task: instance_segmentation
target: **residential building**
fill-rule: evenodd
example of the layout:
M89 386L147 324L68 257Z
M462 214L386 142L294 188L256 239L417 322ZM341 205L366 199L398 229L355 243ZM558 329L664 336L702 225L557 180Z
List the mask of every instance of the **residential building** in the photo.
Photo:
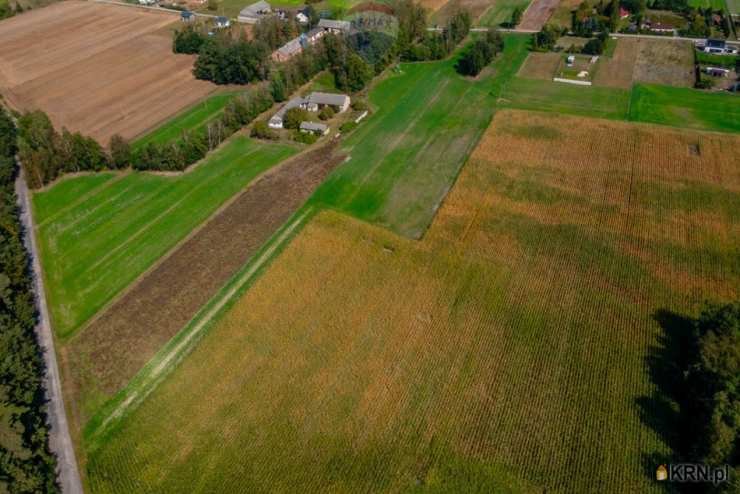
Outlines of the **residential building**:
M351 26L351 22L347 21L328 19L321 19L319 22L318 27L324 30L332 33L337 34L349 33Z
M305 121L300 124L300 131L305 133L309 133L309 132L320 135L326 135L329 131L329 127L325 124L307 121Z
M270 15L272 15L272 8L270 4L263 0L259 1L246 7L241 10L237 19L239 23L256 24L260 19Z

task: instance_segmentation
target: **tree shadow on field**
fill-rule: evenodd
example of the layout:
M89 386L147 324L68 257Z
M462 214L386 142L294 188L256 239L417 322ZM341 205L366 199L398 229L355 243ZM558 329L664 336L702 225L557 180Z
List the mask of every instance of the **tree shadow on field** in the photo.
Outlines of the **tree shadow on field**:
M651 380L656 388L651 395L638 397L636 401L642 422L659 434L662 439L669 447L671 451L670 455L658 451L644 452L642 457L645 474L654 480L656 468L663 463L687 461L687 453L691 446L691 439L687 429L689 423L681 413L681 404L685 402L686 394L684 383L684 371L696 349L694 334L694 322L692 318L667 310L659 309L652 316L662 330L655 345L651 346L645 359ZM661 483L670 491L669 483Z

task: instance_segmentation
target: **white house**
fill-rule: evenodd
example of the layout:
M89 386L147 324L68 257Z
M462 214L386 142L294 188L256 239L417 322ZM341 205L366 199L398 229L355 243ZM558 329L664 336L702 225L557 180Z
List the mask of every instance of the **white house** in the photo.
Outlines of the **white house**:
M308 16L304 13L302 12L298 12L295 16L295 20L300 24L308 24L309 20Z

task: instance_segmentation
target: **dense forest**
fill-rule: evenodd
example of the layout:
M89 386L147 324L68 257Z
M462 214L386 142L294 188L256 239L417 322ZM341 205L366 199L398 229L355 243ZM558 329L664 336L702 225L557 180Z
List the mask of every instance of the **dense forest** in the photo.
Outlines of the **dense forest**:
M55 460L48 448L48 429L46 419L43 381L44 365L40 348L34 333L36 318L29 258L22 241L22 231L14 186L17 169L14 156L16 152L16 129L12 120L5 110L0 106L0 353L3 357L0 361L0 490L14 493L41 492L49 493L58 491L55 475Z

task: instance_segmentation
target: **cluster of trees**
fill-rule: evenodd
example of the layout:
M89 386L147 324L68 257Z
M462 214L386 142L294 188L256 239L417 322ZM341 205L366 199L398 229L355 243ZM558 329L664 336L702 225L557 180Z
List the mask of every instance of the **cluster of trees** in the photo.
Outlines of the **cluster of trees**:
M585 54L592 55L601 55L605 50L608 38L608 32L602 31L598 36L589 40L583 47L581 51Z
M729 464L735 471L730 473L731 479L737 479L740 472L740 301L727 304L706 306L692 325L687 338L682 343L677 360L671 363L675 368L675 398L680 406L680 421L678 430L681 440L677 453L681 460L709 464L719 466ZM707 485L707 490L715 492L732 489L727 483L712 487Z
M712 26L714 26L722 31L725 37L730 37L732 33L733 29L731 17L726 15L722 10L714 10L711 8L696 8L694 9L688 9L684 14L688 20L688 24L686 28L680 30L679 34L683 36L706 37L712 36ZM719 22L715 22L715 17L719 18Z
M215 149L220 143L240 129L254 120L257 116L271 107L274 101L269 87L262 85L234 98L227 104L222 114L208 123L202 131L186 131L177 141L166 143L149 143L144 147L129 154L128 161L133 168L139 170L155 170L180 171L203 158L211 150Z
M249 41L242 37L235 39L226 33L211 36L199 26L188 25L176 31L173 37L173 53L198 54L193 70L196 78L213 82L217 84L245 84L259 80L265 80L269 73L269 59L271 51L270 46L261 40Z
M270 16L262 19L254 26L253 33L254 39L260 41L266 45L273 51L283 45L288 41L295 38L301 31L300 27L292 17L288 19L281 19L276 16ZM319 19L317 13L315 18Z
M101 146L93 139L77 132L72 133L63 128L61 133L56 131L48 116L43 111L35 111L22 115L18 120L18 155L24 168L29 187L37 188L52 181L62 174L84 171L97 171L114 167L115 163Z
M329 69L334 77L336 87L342 91L355 92L361 90L371 81L375 74L374 67L367 63L363 58L350 48L345 38L333 35L328 35L323 38L327 64Z
M551 51L555 46L558 40L563 34L563 30L562 30L556 26L550 24L546 24L541 31L534 34L532 41L534 51Z
M58 492L55 470L55 459L48 449L48 427L44 409L45 399L43 382L44 366L40 347L34 333L36 318L29 258L22 241L22 230L14 187L17 170L15 159L16 147L16 129L12 120L5 110L0 106L0 356L0 410L4 412L0 416L0 484L4 484L8 492Z
M477 38L474 42L458 61L456 65L456 70L463 75L476 76L494 59L497 54L503 50L504 42L500 34L494 30L489 30L484 38Z
M471 17L469 11L460 11L451 17L447 22L442 31L434 31L430 32L424 29L419 37L415 39L406 47L401 51L402 59L410 61L439 60L449 55L468 34L472 23ZM398 27L403 28L404 23L400 23Z

